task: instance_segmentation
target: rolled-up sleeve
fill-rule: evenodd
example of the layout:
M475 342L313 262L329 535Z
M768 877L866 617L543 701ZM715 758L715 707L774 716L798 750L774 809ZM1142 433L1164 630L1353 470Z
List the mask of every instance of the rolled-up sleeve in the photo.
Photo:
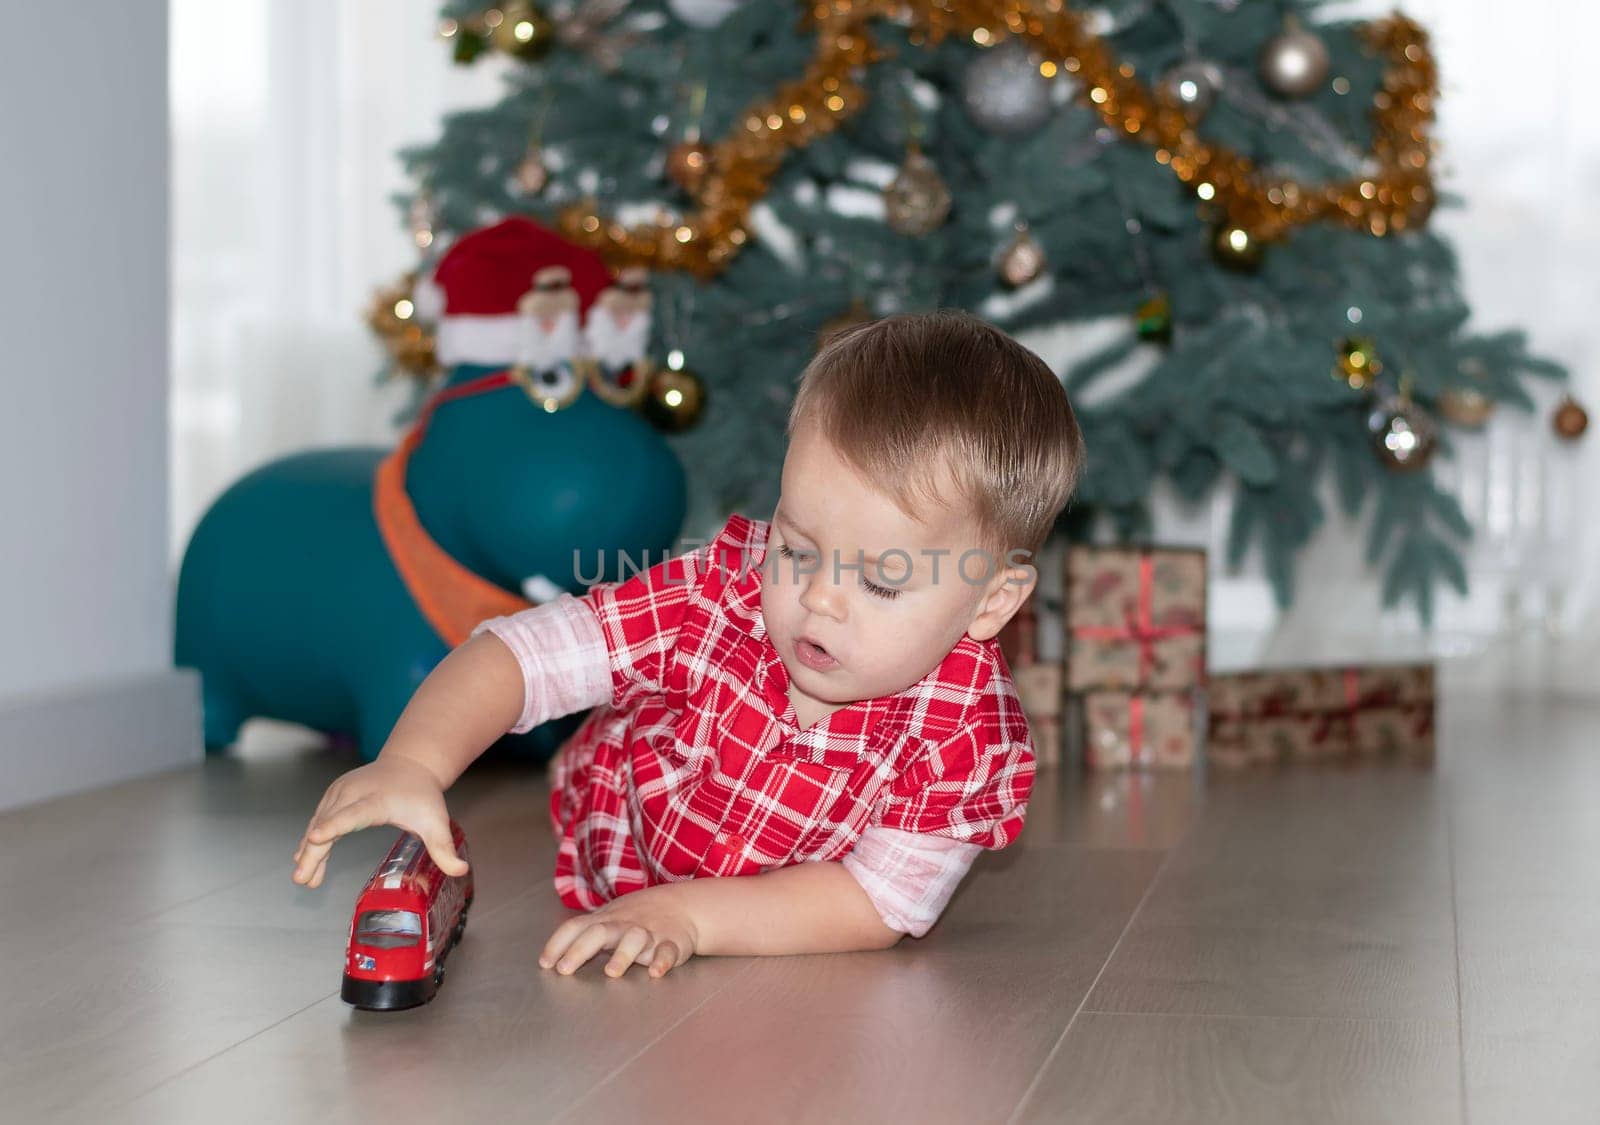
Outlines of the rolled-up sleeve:
M941 914L982 847L963 841L878 826L868 828L841 862L861 886L886 926L914 937L924 936Z

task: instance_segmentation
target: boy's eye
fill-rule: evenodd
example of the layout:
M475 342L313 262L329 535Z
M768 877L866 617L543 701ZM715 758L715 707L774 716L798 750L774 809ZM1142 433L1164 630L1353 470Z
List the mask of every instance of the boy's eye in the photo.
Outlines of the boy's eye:
M871 582L862 577L862 586L872 595L887 600L893 600L900 595L901 590L885 587Z

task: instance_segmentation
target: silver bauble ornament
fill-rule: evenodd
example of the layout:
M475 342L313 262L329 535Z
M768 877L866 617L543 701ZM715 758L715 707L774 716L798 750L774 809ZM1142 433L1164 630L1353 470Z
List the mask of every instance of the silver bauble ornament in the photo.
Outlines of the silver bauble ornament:
M1031 234L1025 224L1018 224L1016 236L1003 252L999 260L998 272L1004 283L1013 288L1023 286L1037 278L1046 266L1046 255L1044 249Z
M1435 449L1436 432L1433 420L1410 399L1400 395L1385 397L1368 413L1367 426L1377 457L1392 471L1409 473L1421 470L1428 462Z
M1160 90L1169 101L1183 110L1190 121L1198 121L1207 114L1215 103L1225 81L1223 72L1218 65L1204 59L1192 59L1173 66L1161 77Z
M1284 30L1265 44L1259 59L1259 69L1262 80L1269 89L1283 97L1298 98L1308 96L1320 88L1329 73L1330 57L1326 44L1317 35L1291 22Z
M967 112L979 126L990 132L1003 135L1035 131L1051 114L1050 82L1039 70L1041 60L1016 40L1009 40L997 46L983 51L968 66L962 78L962 96Z
M713 27L719 24L740 6L741 0L668 0L667 5L678 19L693 27L701 29Z
M950 210L952 198L948 188L932 162L918 150L911 149L894 179L885 190L886 219L891 229L903 235L920 236L928 234L943 224Z

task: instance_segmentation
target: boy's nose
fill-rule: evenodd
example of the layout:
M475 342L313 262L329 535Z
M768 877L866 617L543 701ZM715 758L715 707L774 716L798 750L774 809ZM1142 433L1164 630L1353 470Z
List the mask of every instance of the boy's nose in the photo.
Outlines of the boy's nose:
M842 619L844 611L844 596L842 590L825 574L819 572L810 576L806 581L799 600L803 608L818 616L831 618L837 620Z

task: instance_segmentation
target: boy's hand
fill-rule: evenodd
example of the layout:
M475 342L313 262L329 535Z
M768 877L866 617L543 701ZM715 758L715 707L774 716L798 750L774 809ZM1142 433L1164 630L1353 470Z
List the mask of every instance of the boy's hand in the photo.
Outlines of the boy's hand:
M442 788L437 777L422 764L398 755L381 755L377 760L342 775L328 787L295 853L294 881L314 888L321 885L332 844L342 836L373 825L391 824L420 837L436 865L448 876L465 875L469 865L455 852Z
M672 885L661 885L626 894L589 914L571 918L556 929L538 958L542 968L554 968L563 975L570 975L602 950L614 951L604 970L609 977L620 978L632 964L647 964L649 977L658 978L687 961L695 951L698 937L692 920L679 904Z

